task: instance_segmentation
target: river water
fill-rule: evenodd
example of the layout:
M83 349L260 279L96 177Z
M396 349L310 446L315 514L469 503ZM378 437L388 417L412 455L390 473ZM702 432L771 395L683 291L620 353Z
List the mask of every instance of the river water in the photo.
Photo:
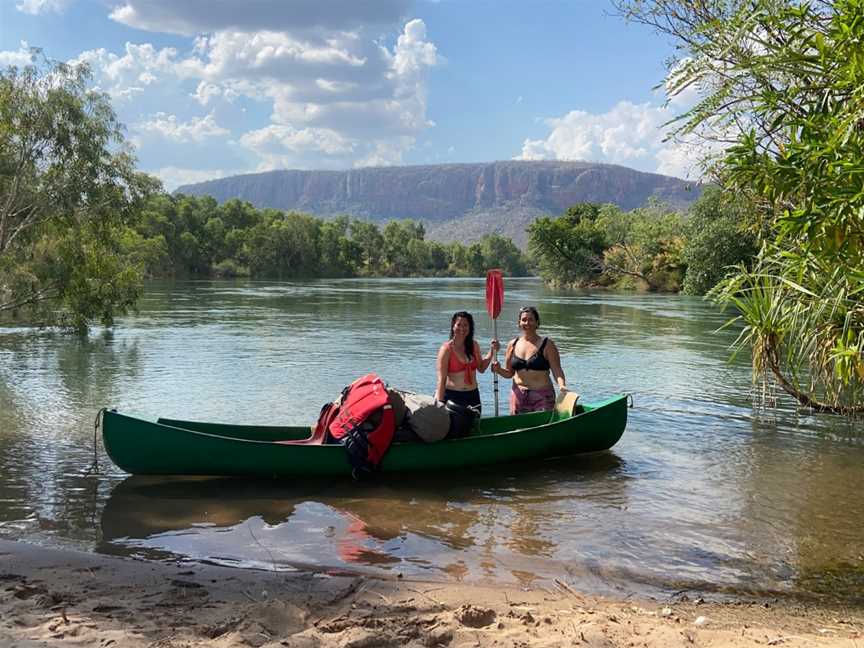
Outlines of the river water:
M447 335L451 312L467 308L477 315L477 335L484 348L491 336L481 279L149 283L138 314L120 319L114 331L95 330L86 338L20 328L0 328L0 535L45 545L161 560L204 561L243 568L348 571L395 577L540 586L558 577L574 587L599 593L829 596L864 603L864 429L837 417L806 415L781 396L775 410L754 407L748 358L728 361L735 330L716 331L727 317L699 298L638 294L551 292L536 280L508 280L498 334L503 341L515 336L515 313L522 304L536 304L542 316L541 332L557 341L569 383L587 402L627 391L635 398L624 437L611 451L596 455L480 470L465 474L390 478L369 486L337 480L263 481L259 480L132 478L113 466L93 437L93 419L103 405L155 420L158 416L241 423L310 425L321 407L354 378L375 370L393 386L432 394L436 350ZM491 376L480 377L485 413L492 413ZM86 473L96 457L99 471Z

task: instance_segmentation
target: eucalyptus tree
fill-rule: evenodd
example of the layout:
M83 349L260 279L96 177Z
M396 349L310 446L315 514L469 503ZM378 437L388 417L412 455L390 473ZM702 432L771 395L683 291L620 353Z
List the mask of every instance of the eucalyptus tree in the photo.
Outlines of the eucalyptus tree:
M35 51L32 63L22 67L10 66L0 70L0 313L40 323L62 323L82 331L94 320L110 326L115 316L134 304L140 291L142 271L140 265L130 263L123 253L123 227L136 219L146 196L158 187L155 181L136 171L119 123L106 95L88 89L90 74L87 66L47 62Z
M675 134L713 140L722 150L707 167L720 185L748 203L750 225L760 238L761 251L754 267L741 266L712 292L716 300L736 307L744 327L738 345L752 351L754 379L771 377L800 403L816 411L854 415L864 413L864 0L613 0L622 16L650 25L672 38L679 50L670 64L668 87L672 94L698 87L702 98L674 122Z

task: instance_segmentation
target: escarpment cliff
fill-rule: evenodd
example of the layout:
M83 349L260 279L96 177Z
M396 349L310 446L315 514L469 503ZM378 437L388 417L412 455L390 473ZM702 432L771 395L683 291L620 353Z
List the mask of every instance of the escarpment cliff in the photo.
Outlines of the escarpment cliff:
M556 215L578 202L613 203L626 210L638 207L653 197L674 206L685 206L697 199L701 191L698 186L677 178L638 171L621 166L580 162L534 161L505 161L488 163L365 168L342 171L312 171L290 170L236 176L179 187L177 192L191 195L210 195L220 202L236 197L259 207L301 211L324 217L345 214L374 221L408 218L424 221L430 238L472 240L492 231L508 236L522 245L525 241L525 227L541 215Z

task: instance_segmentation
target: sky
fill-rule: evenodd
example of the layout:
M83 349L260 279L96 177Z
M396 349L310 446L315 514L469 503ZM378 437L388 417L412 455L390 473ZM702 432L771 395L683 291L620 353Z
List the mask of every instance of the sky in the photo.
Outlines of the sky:
M90 64L94 87L108 94L137 156L140 169L159 177L168 191L183 184L232 175L280 169L346 169L370 166L523 160L578 160L609 163L685 178L695 178L694 157L684 145L664 141L663 125L691 99L683 96L667 98L662 88L672 47L664 37L615 16L609 0L0 0L0 66L27 64L29 48L38 47L51 59Z

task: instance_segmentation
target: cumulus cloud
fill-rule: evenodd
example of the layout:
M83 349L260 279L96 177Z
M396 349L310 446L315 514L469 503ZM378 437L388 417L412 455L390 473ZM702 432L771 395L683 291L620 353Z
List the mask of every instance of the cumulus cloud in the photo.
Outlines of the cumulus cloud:
M605 114L594 114L583 111L572 111L562 117L548 119L544 122L552 130L544 140L526 140L523 145L522 159L571 159L600 160L619 163L631 163L649 155L649 151L657 147L662 137L659 127L667 119L665 110L648 104L638 104L622 101Z
M18 51L0 51L0 66L14 66L21 67L29 65L33 59L31 50L27 42L21 41Z
M273 125L268 127L246 133L241 138L240 143L246 147L263 155L278 154L287 150L296 153L318 151L330 155L342 155L351 153L354 148L354 144L334 130L321 128L307 128L299 130L288 126Z
M721 138L715 133L713 137L705 133L673 136L673 127L669 122L696 104L706 93L706 78L701 79L699 83L683 84L683 75L691 71L693 60L685 58L678 61L669 71L655 101L637 104L629 101L620 101L605 113L592 113L576 109L562 116L540 120L550 130L545 137L538 139L524 139L521 153L515 159L538 160L581 160L625 165L645 171L698 180L702 174L702 163L722 149Z
M52 12L57 13L62 13L71 1L69 0L22 0L16 3L16 9L21 12L33 15L38 15Z
M145 30L189 35L226 30L232 31L255 32L261 30L289 32L323 30L329 31L352 30L369 25L392 25L404 17L412 4L411 0L376 0L372 2L359 2L355 0L292 0L289 6L284 0L257 0L239 10L236 0L128 0L116 8L110 14L111 19L129 26Z
M535 160L545 159L593 161L620 164L647 171L682 177L693 177L699 174L698 165L703 149L694 142L664 141L667 131L663 126L673 115L669 108L648 103L636 104L622 100L606 113L595 114L584 111L572 111L565 116L544 120L551 132L543 139L526 139L518 159Z
M257 130L240 140L251 149L261 154L260 143L265 132L268 144L266 164L293 159L300 139L307 154L315 147L324 156L343 156L350 152L354 157L341 161L349 166L363 160L376 164L399 161L421 132L435 124L426 118L428 70L442 61L435 45L428 40L425 23L417 18L406 23L392 51L358 32L321 33L300 39L288 33L267 31L250 35L237 31L225 31L199 38L193 55L177 62L176 73L184 77L201 79L195 93L196 100L204 106L220 96L242 96L272 102L271 129ZM284 148L280 154L271 147L280 143Z
M427 41L427 35L425 23L420 19L413 19L406 24L402 33L398 39L391 65L393 75L404 78L408 78L421 74L426 69L437 64L438 60L438 54L435 45Z
M685 178L698 179L701 175L703 161L720 150L721 144L712 142L710 137L672 135L670 121L693 106L704 95L705 87L696 83L685 85L681 78L693 63L690 59L681 59L670 69L657 102L634 103L627 101L620 101L605 113L591 113L586 111L574 110L562 116L541 120L550 130L543 139L524 139L521 153L515 159L538 160L544 159L563 160L579 160L620 164L646 171Z
M131 138L145 166L162 167L151 160L177 154L176 143L196 144L187 148L190 155L213 154L221 144L230 167L242 161L252 169L294 165L306 168L349 168L360 164L397 164L434 123L427 116L428 71L444 61L422 20L406 16L414 0L378 0L366 3L353 0L292 0L288 11L285 0L256 0L238 10L236 0L112 0L111 19L135 28L190 36L187 46L157 47L149 43L127 43L121 52L101 48L82 52L70 63L85 62L92 68L95 88L110 95L122 122L130 125ZM0 60L25 63L30 54L23 49L19 52L0 52ZM46 10L52 3L48 0L20 0ZM70 0L54 0L56 7Z
M220 137L229 135L230 131L218 125L212 113L200 118L194 118L186 122L180 122L174 114L157 113L152 119L136 124L134 130L141 133L150 133L180 143L201 142L209 138Z
M70 62L75 63L87 63L93 71L97 89L105 92L115 100L122 101L143 92L145 88L167 78L172 81L176 78L176 66L177 50L173 48L156 49L152 44L143 44L139 45L127 43L124 54L120 55L110 52L104 48L84 51Z

